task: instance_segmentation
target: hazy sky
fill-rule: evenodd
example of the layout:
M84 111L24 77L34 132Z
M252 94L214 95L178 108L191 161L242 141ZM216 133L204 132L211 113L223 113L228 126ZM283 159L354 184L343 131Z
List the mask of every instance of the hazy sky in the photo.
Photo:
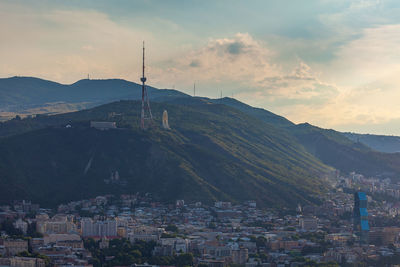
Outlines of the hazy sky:
M71 83L86 77L89 72L92 78L121 78L138 82L140 73L142 39L146 42L149 84L161 88L175 88L191 95L194 81L198 95L214 98L219 97L221 89L224 96L232 96L246 103L267 109L284 116L296 123L307 122L326 128L332 128L343 131L400 135L400 1L369 0L351 1L347 0L293 1L279 0L274 1L264 0L239 1L233 0L143 0L107 1L97 0L33 1L0 0L0 77L18 76L35 76L64 83Z

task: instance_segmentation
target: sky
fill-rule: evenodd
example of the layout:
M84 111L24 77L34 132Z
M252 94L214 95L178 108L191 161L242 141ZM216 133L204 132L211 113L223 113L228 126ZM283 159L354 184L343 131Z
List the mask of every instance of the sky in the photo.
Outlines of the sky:
M139 83L141 69L141 45L145 40L148 84L160 88L173 88L193 95L193 84L196 83L196 95L215 98L221 95L232 97L251 105L269 110L283 116L296 123L308 122L320 127L352 132L394 135L400 135L400 15L400 2L396 0L290 0L187 0L183 1L173 0L47 0L0 0L0 77L21 76L33 76L68 84L89 76L94 79L121 78Z

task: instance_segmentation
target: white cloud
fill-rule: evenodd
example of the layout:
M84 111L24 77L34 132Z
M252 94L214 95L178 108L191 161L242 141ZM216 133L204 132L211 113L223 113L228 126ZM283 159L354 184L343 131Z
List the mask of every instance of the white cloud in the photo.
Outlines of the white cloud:
M400 97L400 49L398 45L400 41L400 25L386 25L363 30L360 37L341 46L335 54L335 59L328 63L322 64L312 63L311 67L300 60L290 75L266 80L265 89L258 87L255 91L241 93L239 97L249 103L270 109L298 123L306 121L323 127L344 130L358 130L364 132L371 132L391 134L400 134L400 106L397 101ZM277 88L272 92L266 88ZM297 77L302 79L295 81ZM317 68L318 72L312 70Z
M320 101L328 95L330 96L335 93L335 88L319 80L318 75L303 61L298 59L295 66L284 67L276 61L277 53L269 48L267 44L255 39L247 33L238 33L231 37L210 40L207 44L200 48L191 50L180 57L170 61L165 69L152 69L157 83L161 83L171 80L183 87L191 87L194 81L201 81L202 85L211 90L203 89L204 94L212 97L215 89L227 86L238 90L235 96L254 104L260 105L276 100L284 104L285 100L303 100L314 102Z
M214 85L226 83L245 83L249 82L255 84L262 81L265 77L274 75L277 71L275 66L270 63L270 58L273 53L259 42L254 40L249 34L238 33L231 38L212 39L203 47L189 51L175 58L171 58L170 61L164 64L167 69L160 69L155 76L159 80L172 79L178 84L185 86L189 85L195 80L200 81L204 84Z
M219 90L234 92L236 97L248 103L274 111L296 122L309 122L324 127L345 129L354 125L385 125L399 121L400 108L397 102L400 97L398 86L400 82L400 25L387 25L379 26L383 19L378 17L374 20L377 24L366 29L353 30L347 22L358 13L357 24L369 18L367 14L380 9L380 1L357 1L342 13L321 16L321 20L337 29L338 35L328 40L303 40L279 39L286 51L300 49L330 50L332 42L339 40L340 46L335 48L333 61L321 63L311 62L296 56L295 50L285 61L276 43L273 47L247 33L238 33L234 35L210 39L207 43L193 45L183 42L171 49L174 43L168 35L183 39L181 26L163 19L153 21L153 28L160 24L169 29L168 34L159 36L143 30L139 20L117 23L104 13L88 10L32 10L24 5L0 3L0 59L0 76L26 75L37 76L66 83L74 82L90 73L93 78L111 78L118 77L138 81L141 63L141 41L145 38L149 49L148 79L150 84L161 87L191 88L194 81L200 94L212 97L219 95ZM352 41L342 42L351 34Z
M394 124L400 117L400 107L397 102L400 97L399 85L400 81L400 49L398 45L400 42L400 25L385 25L364 30L361 37L350 42L342 47L336 54L336 59L329 64L319 66L323 73L322 78L329 81L336 81L340 90L340 98L337 99L337 103L331 107L332 111L326 112L327 117L331 114L335 115L334 120L330 122L332 127L347 127L352 124L357 125L367 124L371 125L371 130L376 125L383 125L392 120ZM393 132L392 128L387 133L400 134L400 130Z
M0 65L0 76L20 75L29 76L37 76L67 83L73 82L86 76L87 73L91 73L93 77L101 78L112 77L123 77L129 79L138 80L136 73L139 73L140 64L141 40L145 39L152 43L156 43L153 35L136 29L124 27L114 22L105 14L94 11L64 10L48 10L42 12L15 4L8 4L2 3L0 7L0 25L7 25L7 27L0 27L0 35L3 39L0 43L0 55L2 59Z
M340 50L336 53L336 59L325 66L320 65L328 78L334 79L340 83L346 85L351 85L355 86L368 83L382 78L394 72L398 72L400 68L400 48L398 44L400 43L400 25L386 25L380 27L365 29L361 37L350 42L342 46Z

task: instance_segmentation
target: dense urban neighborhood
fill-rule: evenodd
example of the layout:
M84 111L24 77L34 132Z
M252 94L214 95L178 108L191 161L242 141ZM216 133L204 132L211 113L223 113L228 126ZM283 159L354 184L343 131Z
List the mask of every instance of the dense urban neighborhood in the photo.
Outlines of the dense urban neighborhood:
M25 200L1 206L0 266L186 266L247 266L363 266L400 263L399 221L400 203L400 185L392 184L390 179L366 178L354 172L346 176L339 176L332 183L332 189L318 205L298 205L290 209L269 209L257 208L257 202L249 200L243 203L236 203L217 201L212 205L206 205L200 202L190 203L178 199L175 203L155 203L151 194L142 194L114 196L108 195L62 204L56 209L47 209ZM365 214L357 219L357 210L359 205ZM365 226L356 227L364 221ZM367 209L361 206L368 203ZM360 202L355 201L360 196Z
M320 0L304 1L282 0L221 0L215 1L183 0L0 0L0 267L400 267L400 78L400 0Z

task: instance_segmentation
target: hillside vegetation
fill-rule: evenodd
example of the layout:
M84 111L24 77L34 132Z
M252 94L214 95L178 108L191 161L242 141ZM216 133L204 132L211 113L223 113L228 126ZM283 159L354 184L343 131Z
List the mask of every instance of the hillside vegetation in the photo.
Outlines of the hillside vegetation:
M134 101L120 101L98 106L99 104L121 99L138 99L140 95L140 85L119 79L103 80L82 80L70 85L64 85L35 78L15 77L0 80L0 110L18 114L45 113L49 110L81 110L76 112L51 115L45 114L23 118L17 117L0 124L0 181L4 186L0 188L0 201L18 198L25 198L53 204L68 200L108 193L152 192L161 199L171 201L180 198L205 201L222 200L240 201L254 198L263 206L289 206L299 203L316 203L319 194L327 188L325 177L333 172L331 166L345 174L354 171L366 175L397 178L400 173L400 155L378 152L346 135L336 131L319 128L306 123L296 125L285 118L263 109L251 107L232 98L212 99L201 97L192 97L174 90L148 88L156 126L144 132L138 128L140 104ZM118 130L99 131L89 127L90 121L117 121ZM164 109L168 110L172 131L159 129L161 115ZM110 182L110 175L114 176L117 170L122 180Z
M400 153L393 154L378 152L359 142L355 142L349 139L340 132L319 128L306 123L293 126L289 128L291 135L295 137L310 153L322 161L322 162L339 170L346 174L353 171L368 176L389 177L397 179L400 172Z
M48 204L107 193L152 192L161 199L172 201L179 198L210 202L218 199L223 200L240 201L254 199L262 206L289 206L298 203L315 203L319 194L326 189L322 177L332 170L312 156L289 135L270 125L227 106L205 102L194 106L159 103L152 104L155 121L154 127L146 131L138 130L139 102L129 101L120 101L91 109L72 113L13 121L13 126L21 130L28 124L30 130L22 134L13 135L0 139L0 182L8 186L0 188L0 201L4 202L11 198L26 198ZM120 129L101 131L89 127L89 121L116 121ZM160 118L164 109L168 110L172 130L164 130L157 126L161 124ZM104 183L115 170L119 172L120 182ZM64 128L69 123L72 128Z

